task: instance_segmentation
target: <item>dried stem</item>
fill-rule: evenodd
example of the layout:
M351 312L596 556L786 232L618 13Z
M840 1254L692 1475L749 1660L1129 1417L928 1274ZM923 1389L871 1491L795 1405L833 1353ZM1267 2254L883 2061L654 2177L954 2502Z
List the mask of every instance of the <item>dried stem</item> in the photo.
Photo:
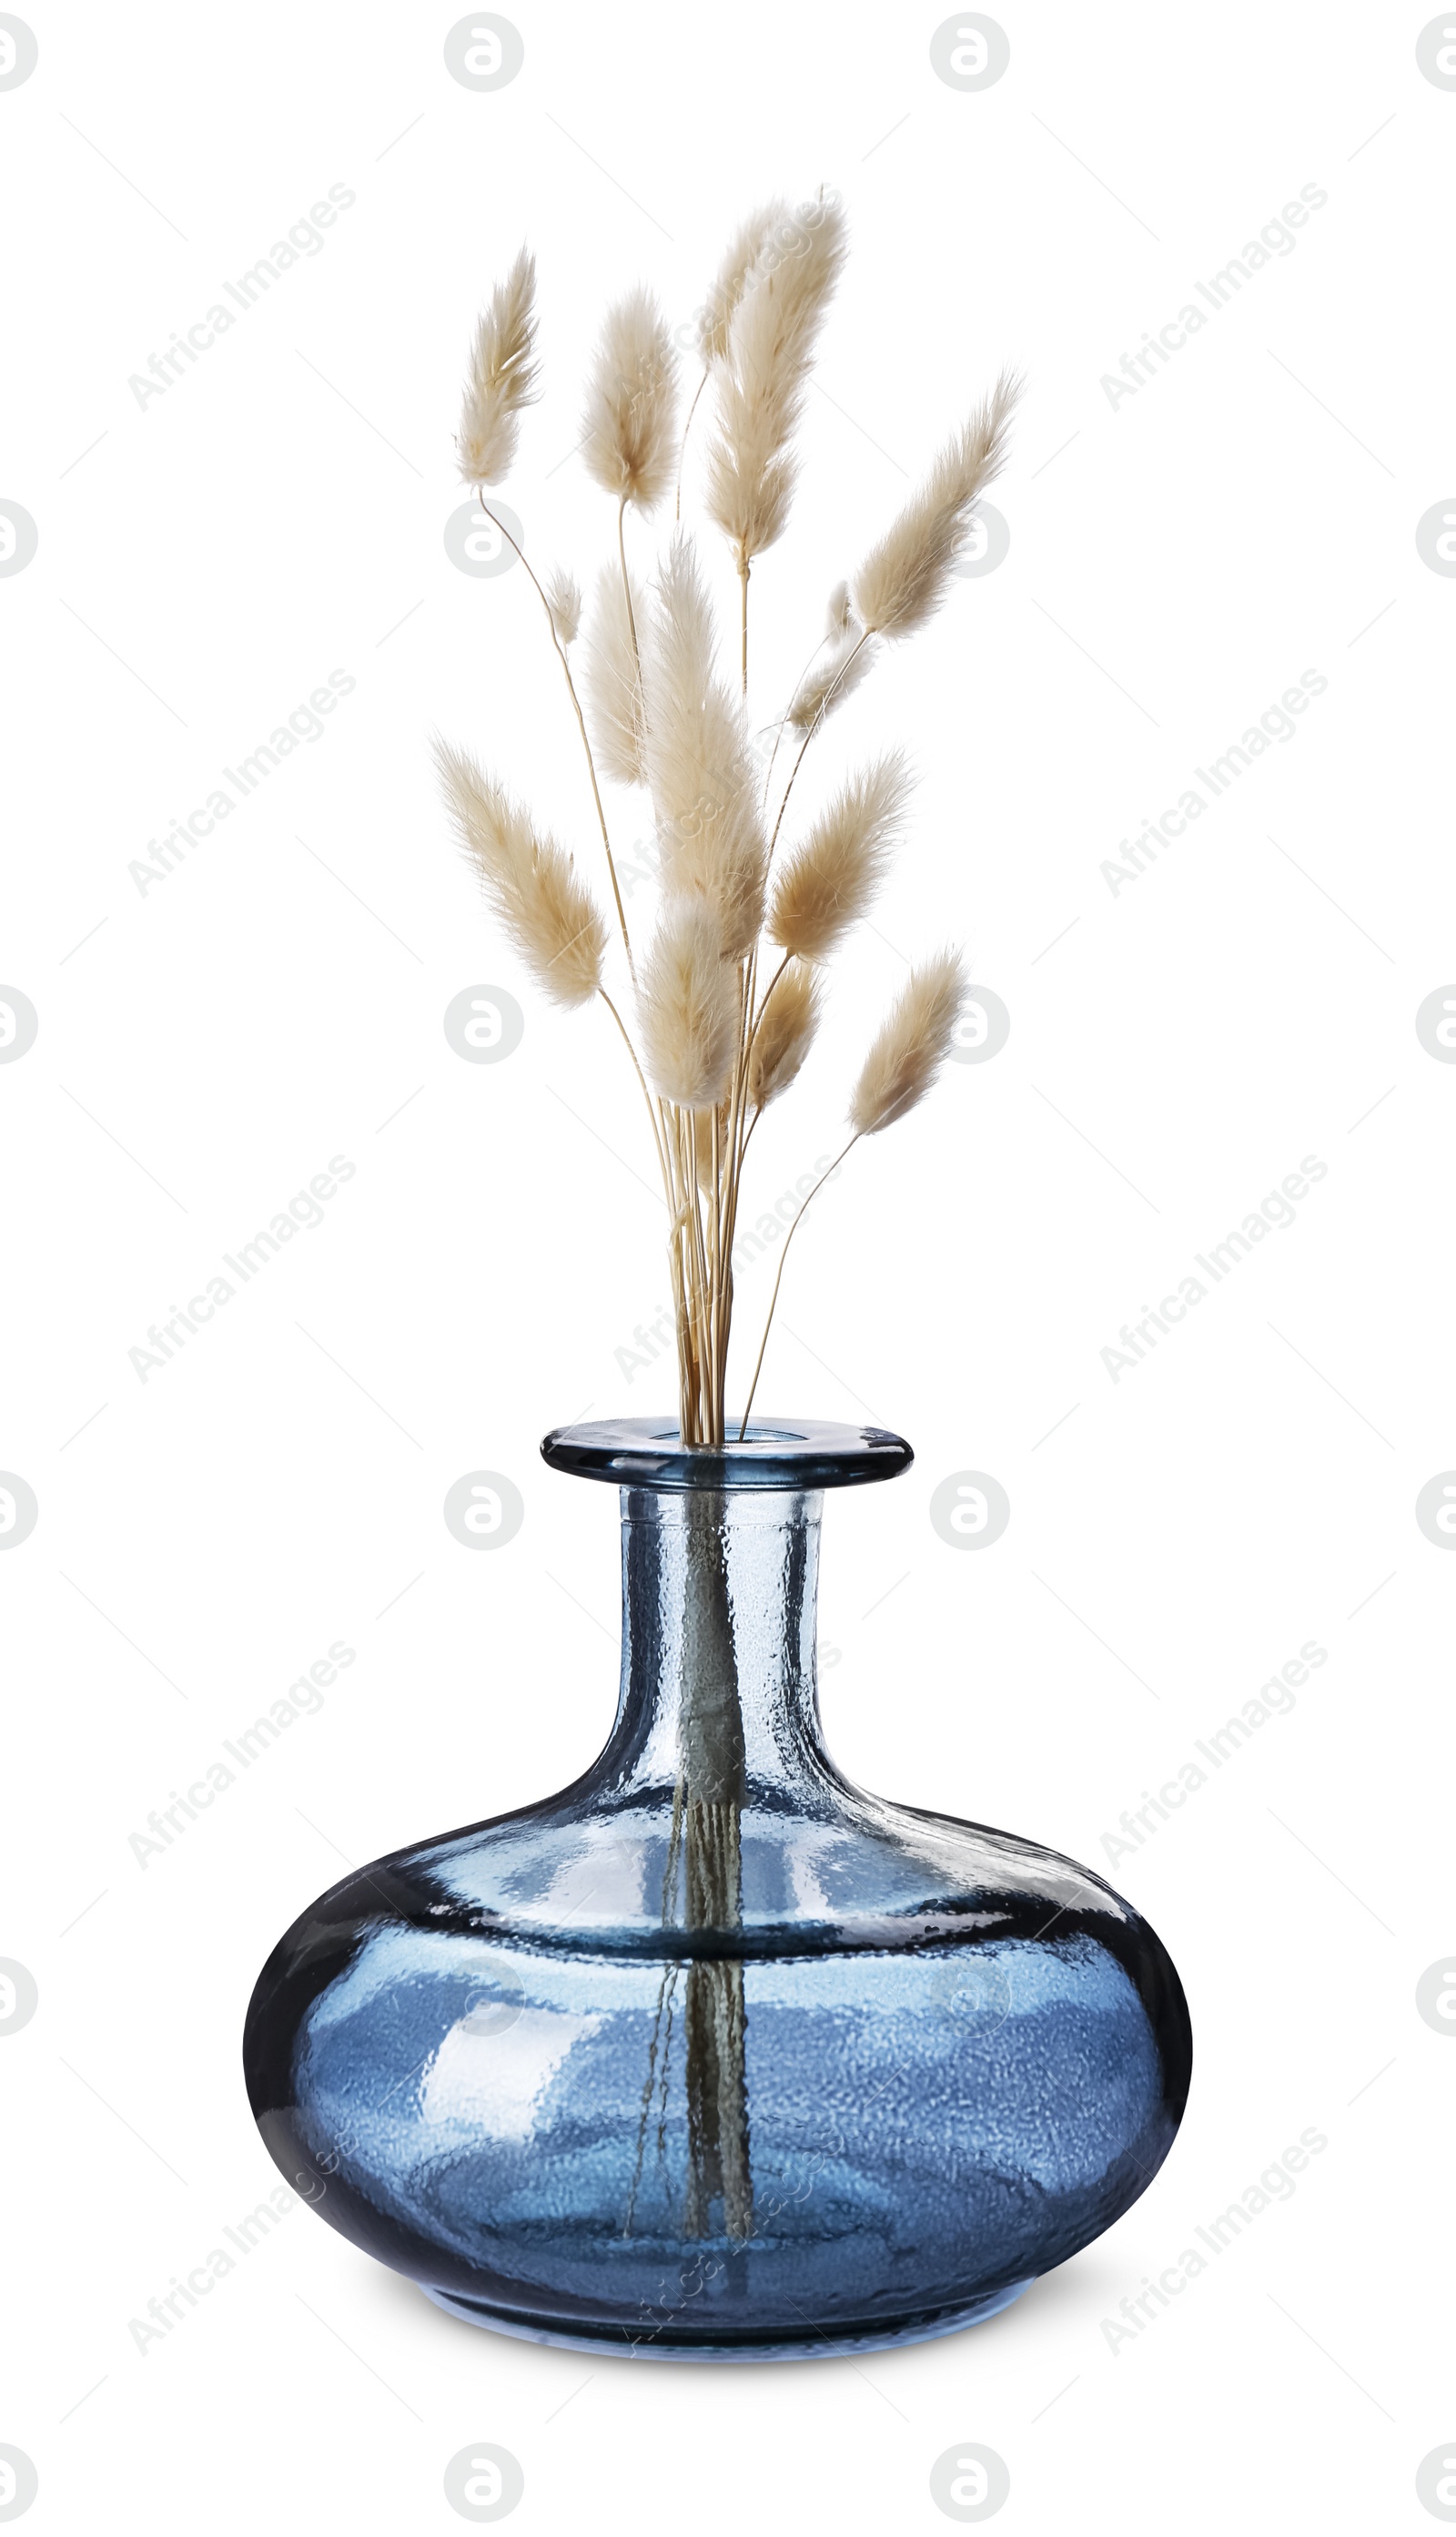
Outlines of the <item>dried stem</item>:
M784 1269L793 1237L812 1200L859 1139L857 1131L810 1190L791 1227L781 1254L769 1310L739 1431L739 1442L744 1438L782 1281Z
M766 810L775 765L785 730L789 727L794 704L815 662L831 638L825 635L814 648L800 673L787 709L779 723L765 778L762 800Z
M674 504L674 521L680 520L681 512L680 508L682 478L687 442L694 415L710 376L710 369L706 366L690 404L680 441Z
M604 988L599 987L598 992L615 1022L633 1066L647 1108L659 1164L670 1205L671 1193L665 1153L659 1131L657 1111L635 1048L617 1008Z
M476 487L476 497L483 512L490 518L520 559L541 603L554 649L560 661L584 748L629 971L635 984L636 975L627 923L587 727L564 646L559 638L550 602L520 545L485 500L483 489Z
M620 567L622 579L626 613L631 641L639 693L643 695L645 712L645 690L643 685L641 655L625 553L624 534L624 515L628 496L624 494L619 505L617 526Z
M753 1042L756 1038L775 988L794 955L791 952L786 952L768 987L754 1017L745 1053L745 1059L751 1056Z
M847 675L854 661L869 639L868 631L862 633L847 657L826 695L815 719L805 734L791 770L769 844L767 859L771 862L794 781L811 740L822 726L834 693Z

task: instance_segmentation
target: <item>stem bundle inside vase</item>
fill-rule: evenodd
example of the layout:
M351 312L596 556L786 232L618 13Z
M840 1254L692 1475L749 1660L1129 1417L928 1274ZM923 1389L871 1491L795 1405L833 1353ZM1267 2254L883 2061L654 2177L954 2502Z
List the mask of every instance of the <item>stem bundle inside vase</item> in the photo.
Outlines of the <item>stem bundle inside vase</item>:
M466 750L438 740L439 774L460 839L506 933L544 993L561 1006L601 1005L662 1176L682 1443L711 1447L746 1433L785 1266L803 1208L791 1227L735 1421L728 1411L734 1298L731 1263L741 1192L759 1120L798 1077L819 1027L828 966L880 888L906 828L911 774L900 750L884 752L850 775L806 821L795 786L814 742L882 657L937 614L969 545L978 498L1002 468L1016 384L1004 374L945 443L916 491L830 602L797 684L765 725L749 723L753 561L784 535L799 476L797 437L818 339L848 250L843 208L826 194L795 209L779 200L755 210L730 243L696 327L702 368L681 423L678 363L657 300L634 287L607 313L587 387L580 454L609 502L590 613L574 570L527 554L489 500L516 461L522 412L538 396L535 262L524 248L478 317L458 438L460 473L526 567L584 756L583 819L596 827L614 921L609 922L573 855ZM698 1930L737 1926L742 1752L723 1533L693 1528L690 1648L664 1918ZM726 2234L740 2241L751 2231L742 1966L706 1956L665 1982L644 2107L643 2144L678 2010L686 2058L688 2170L684 2235L707 2235L709 2203L721 2197ZM959 953L946 947L917 963L862 1061L836 1161L917 1106L951 1049L967 987ZM647 794L657 840L656 921L643 940L628 930L606 805L613 786ZM704 514L726 543L731 632L724 643L702 554L683 515L697 458ZM646 526L671 495L673 525L650 552Z
M688 1533L679 1779L674 1811L680 1826L683 1923L690 1928L733 1928L740 1921L740 1866L744 1749L733 1644L725 1518L720 1492L708 1492L693 1508ZM693 2241L709 2234L711 2202L722 2195L725 2232L731 2239L748 2237L752 2214L744 2048L745 2014L741 1962L712 1958L688 1962L684 2011L684 2071L688 2134L688 2182L682 2234Z

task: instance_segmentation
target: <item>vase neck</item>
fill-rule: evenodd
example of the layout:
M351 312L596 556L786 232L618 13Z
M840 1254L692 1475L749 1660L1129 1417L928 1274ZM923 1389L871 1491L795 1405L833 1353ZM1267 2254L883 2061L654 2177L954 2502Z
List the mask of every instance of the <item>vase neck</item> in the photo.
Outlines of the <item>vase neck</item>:
M822 1494L707 1488L673 1493L627 1487L621 1493L623 1610L621 1684L617 1722L599 1765L624 1792L677 1787L685 1797L728 1806L823 1780L827 1765L820 1738L816 1678L818 1540Z

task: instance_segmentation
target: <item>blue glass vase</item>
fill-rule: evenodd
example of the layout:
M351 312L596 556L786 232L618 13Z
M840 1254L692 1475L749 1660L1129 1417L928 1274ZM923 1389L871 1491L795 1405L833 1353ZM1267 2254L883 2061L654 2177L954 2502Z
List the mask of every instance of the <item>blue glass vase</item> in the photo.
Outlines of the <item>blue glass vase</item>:
M1053 1853L1002 1833L864 1794L825 1754L815 1692L817 1560L823 1490L900 1473L911 1448L883 1431L783 1421L721 1449L682 1448L666 1423L633 1419L553 1432L541 1450L555 1467L617 1484L622 1498L623 1644L618 1717L594 1768L543 1803L400 1850L331 1888L285 1935L259 1977L245 2026L246 2082L263 2138L285 2177L334 2227L461 2318L536 2340L639 2356L737 2360L863 2351L944 2333L991 2314L1108 2227L1142 2192L1168 2153L1187 2096L1191 2033L1177 1973L1152 1929L1102 1879Z

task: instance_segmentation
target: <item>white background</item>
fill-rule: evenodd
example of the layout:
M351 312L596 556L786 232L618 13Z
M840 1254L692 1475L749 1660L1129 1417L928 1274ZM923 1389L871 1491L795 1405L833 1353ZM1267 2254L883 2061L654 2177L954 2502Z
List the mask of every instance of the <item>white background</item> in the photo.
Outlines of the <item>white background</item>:
M526 65L499 93L469 92L443 66L452 11L32 8L38 67L0 100L10 381L0 494L37 522L35 559L0 584L11 846L1 974L39 1013L33 1048L0 1072L10 1218L3 1463L36 1492L39 1523L0 1563L10 1648L0 1952L34 1975L39 2011L1 2040L10 2319L0 2430L38 2469L33 2526L453 2528L441 2475L463 2444L500 2442L525 2468L519 2526L937 2528L928 2469L956 2441L990 2444L1010 2467L1006 2528L1420 2528L1417 2464L1456 2430L1435 2325L1450 2250L1442 2129L1454 2048L1416 2013L1415 1984L1453 1934L1437 1877L1449 1822L1449 1558L1415 1524L1417 1490L1456 1461L1450 1334L1452 1073L1417 1041L1417 1007L1456 974L1448 742L1453 583L1417 553L1416 523L1453 490L1449 293L1455 98L1416 66L1424 6L1006 7L1007 75L963 95L930 69L936 8L514 8ZM1026 1832L1111 1874L1166 1938L1189 1991L1199 2057L1185 2129L1154 2187L1106 2238L982 2329L869 2361L729 2370L633 2367L470 2333L302 2211L143 2354L127 2328L277 2181L244 2101L237 2044L250 1983L277 1935L344 1864L547 1791L597 1749L614 1703L615 1526L611 1497L544 1471L536 1443L558 1420L671 1405L667 1377L617 1363L665 1298L662 1207L609 1023L543 1010L451 850L426 764L432 728L477 748L599 872L576 735L525 575L470 579L445 554L460 377L476 307L525 235L539 258L545 391L506 492L536 556L596 570L614 524L573 456L582 377L603 305L640 278L687 327L731 226L756 199L840 189L855 251L826 337L791 535L754 569L754 715L768 723L816 638L824 600L1003 360L1030 381L1003 486L1011 552L844 709L805 771L803 811L864 750L903 738L921 772L913 836L803 1079L757 1143L766 1204L834 1143L859 1052L917 946L960 939L1013 1019L998 1058L950 1070L931 1106L855 1158L795 1244L760 1403L903 1428L918 1455L907 1480L827 1506L824 1712L835 1756L870 1788ZM145 1868L128 1839L337 1638L357 1652L320 1709ZM308 1230L145 1383L127 1353L338 1153L357 1168ZM1100 867L1309 669L1327 689L1175 847L1114 895ZM1112 1869L1103 1838L1310 1638L1329 1660L1225 1770ZM1184 1323L1114 1384L1100 1353L1309 1154L1327 1176ZM338 668L355 688L213 838L143 895L127 869ZM356 195L323 245L145 408L127 382L337 183ZM1176 2303L1113 2352L1102 2325L1308 2126L1328 2149ZM1113 406L1100 382L1308 184L1329 201L1151 381ZM998 1476L1013 1510L1004 1537L972 1556L931 1531L930 1489L966 1467ZM508 1063L465 1065L443 1038L445 1004L482 981L516 995L528 1026ZM476 1466L517 1481L525 1527L488 1558L445 1531L444 1491ZM741 1284L741 1349L767 1299L763 1267Z

